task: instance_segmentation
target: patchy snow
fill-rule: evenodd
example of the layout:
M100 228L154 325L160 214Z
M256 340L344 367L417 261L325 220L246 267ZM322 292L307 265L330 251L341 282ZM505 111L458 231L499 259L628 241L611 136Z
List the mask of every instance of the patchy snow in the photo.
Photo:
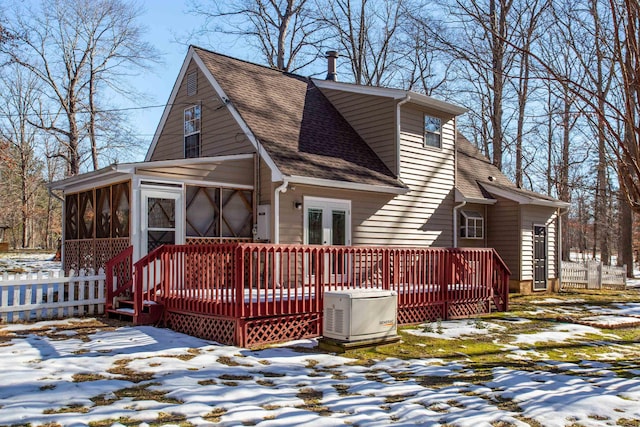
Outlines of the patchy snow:
M23 273L30 273L42 271L45 272L58 271L62 268L61 261L54 261L55 253L33 253L9 252L7 253L0 253L0 274L7 273L11 275Z
M565 426L573 424L588 426L614 425L621 419L640 420L640 379L619 377L609 364L590 359L575 363L542 360L530 372L502 367L493 369L493 377L483 384L472 384L464 381L465 375L473 373L462 360L422 359L403 360L391 358L364 367L345 357L318 352L316 340L301 340L260 350L250 350L217 344L164 329L149 327L104 328L80 334L94 319L68 319L24 325L0 325L0 420L2 424L53 424L81 426L94 422L128 417L141 424L156 421L161 414L174 414L195 425L320 426L452 425L469 427L499 425L527 426L523 419L531 419L544 426ZM511 342L502 346L506 360L539 360L547 357L544 353L520 347L537 342L564 342L589 334L604 334L596 328L571 324L559 324L549 332L515 335ZM482 320L482 329L472 320L441 321L442 333L434 336L451 338L484 334L505 327ZM136 387L147 389L151 397L139 401L122 391ZM506 399L514 401L517 407L499 404ZM423 326L412 331L423 336ZM75 324L80 332L67 328ZM630 307L626 304L619 306L622 311Z
M549 304L553 305L555 304L559 304L563 305L575 303L582 303L586 300L578 298L570 299L563 300L555 298L545 298L536 301L532 301L533 304L541 304L539 305Z
M640 325L640 319L636 317L623 316L615 315L600 315L598 316L593 316L583 317L579 319L581 323L585 323L589 325L604 328L620 327L629 326Z
M351 364L353 360L331 354L303 351L295 347L278 347L255 351L220 345L163 329L148 327L125 327L110 331L101 331L82 337L68 336L63 339L33 332L70 324L73 320L61 322L43 322L32 325L34 331L13 327L1 327L8 333L23 332L23 336L11 336L0 348L0 418L3 424L37 425L52 423L81 426L96 421L126 417L142 422L156 419L161 414L181 414L194 425L212 425L211 413L218 413L217 425L242 425L275 426L308 425L331 426L353 424L362 426L403 425L435 425L451 423L462 426L487 426L500 422L518 426L527 425L515 419L516 413L498 408L495 402L470 394L477 387L461 381L438 389L421 384L421 378L448 378L464 368L457 362L387 359L367 367ZM122 395L121 390L142 386L162 397L157 399L137 400ZM149 379L136 383L116 367L123 367Z
M419 329L407 329L406 332L413 335L426 337L446 339L455 339L466 336L485 335L489 333L493 330L502 330L506 327L497 324L480 320L467 319L461 320L454 320L443 322L436 322L423 324L418 326Z
M501 368L497 368L493 370L494 378L487 386L499 390L496 394L505 399L512 399L523 411L523 416L537 421L546 427L563 427L569 425L593 426L614 425L621 418L636 420L640 419L640 381L633 379L610 377L584 377L539 371L527 372Z
M532 345L538 342L546 342L563 343L584 335L590 334L599 335L604 335L599 329L590 326L574 324L563 324L565 323L554 326L550 331L521 334L517 335L514 341L515 344L525 344Z

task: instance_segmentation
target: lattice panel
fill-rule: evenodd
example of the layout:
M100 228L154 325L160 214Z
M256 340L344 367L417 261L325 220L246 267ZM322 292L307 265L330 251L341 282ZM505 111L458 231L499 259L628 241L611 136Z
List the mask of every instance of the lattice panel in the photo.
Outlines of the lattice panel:
M91 269L95 269L94 246L94 239L88 240L79 240L79 269L84 269L86 270Z
M222 344L231 345L239 345L235 342L236 323L235 319L224 318L191 314L187 314L171 312L167 312L166 323L167 327L176 331L197 337L218 342Z
M94 244L95 256L95 267L96 271L100 269L105 267L107 261L112 258L111 239L96 239Z
M444 320L445 318L445 312L444 303L439 303L426 306L413 307L399 308L398 315L398 325L415 324L431 321L435 321L439 319Z
M71 269L78 271L79 261L79 241L75 240L67 240L64 244L64 265L63 267L66 274L68 274Z
M186 245L198 245L217 244L243 242L252 242L252 238L212 238L186 237Z
M458 303L450 303L448 309L448 318L466 318L475 316L479 314L489 313L490 302L488 301L479 300L474 302Z
M111 254L110 258L112 258L119 254L129 247L131 245L130 241L131 240L127 237L123 238L115 238L111 239Z
M293 339L300 339L320 336L321 326L321 318L319 313L308 313L298 315L266 318L261 319L247 320L243 328L245 333L244 339L244 343L240 344L245 347L251 347L263 344L280 342Z

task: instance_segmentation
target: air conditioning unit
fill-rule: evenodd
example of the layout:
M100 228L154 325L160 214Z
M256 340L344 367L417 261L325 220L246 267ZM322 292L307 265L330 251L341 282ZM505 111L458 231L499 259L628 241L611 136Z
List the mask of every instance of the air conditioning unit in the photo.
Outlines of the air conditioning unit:
M397 335L397 293L391 290L369 289L352 289L339 291L328 291L324 293L324 306L323 337L331 339L350 342L364 340L393 337Z

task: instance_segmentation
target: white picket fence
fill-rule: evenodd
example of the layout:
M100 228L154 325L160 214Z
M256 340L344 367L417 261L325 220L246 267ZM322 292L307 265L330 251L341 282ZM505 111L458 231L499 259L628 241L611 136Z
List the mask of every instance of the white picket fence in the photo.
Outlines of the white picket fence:
M562 280L561 289L626 289L626 266L621 267L607 266L598 261L588 261L583 263L567 262L562 261Z
M60 318L76 316L103 314L105 306L105 274L101 268L97 274L81 270L77 276L72 272L66 278L63 271L30 273L13 276L6 273L0 275L0 319L5 322L27 321Z

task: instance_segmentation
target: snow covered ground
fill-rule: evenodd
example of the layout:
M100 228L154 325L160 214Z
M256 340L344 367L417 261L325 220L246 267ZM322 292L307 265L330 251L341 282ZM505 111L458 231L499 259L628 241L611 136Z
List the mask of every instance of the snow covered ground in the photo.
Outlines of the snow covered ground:
M462 354L458 361L427 358L377 360L366 366L347 358L317 351L315 340L299 341L268 349L253 351L209 342L164 329L149 327L109 327L94 319L71 319L23 325L0 325L0 425L48 425L81 426L94 422L98 425L152 425L363 426L521 426L582 426L637 425L640 420L640 367L637 360L625 360L629 350L637 352L639 343L630 343L630 349L611 343L611 352L618 352L622 362L614 366L597 360L583 360L578 363L536 360L528 370L510 368L509 360L531 358L526 349L535 342L570 343L590 333L603 342L613 338L608 331L586 326L559 323L552 331L514 334L509 345L502 345L505 364L492 368L486 381L467 381L474 373ZM452 339L500 330L505 327L488 320L480 327L469 321L447 321L436 326L440 338ZM593 306L592 315L616 317L640 316L640 302L603 307ZM412 330L416 335L429 334L424 326ZM531 320L510 317L509 322L525 324Z
M450 340L481 339L496 344L498 334L509 339L498 344L500 362L481 373L465 353L453 358L416 357L379 359L367 364L318 350L316 340L298 341L267 349L253 351L214 343L160 328L115 326L93 318L9 325L0 323L0 425L63 426L165 426L243 426L417 426L585 426L640 425L640 343L623 339L608 327L635 323L640 317L640 301L605 305L590 304L580 299L542 297L526 316L514 316L502 320L459 320L433 323L406 330L408 334L425 340L427 347L431 338ZM598 325L557 322L545 330L527 330L530 323L547 314L570 317L578 314ZM604 350L599 355L587 354L571 361L565 353L551 358L551 352L587 341ZM17 257L5 262L12 268L56 269L60 266L45 256L35 262ZM504 333L514 324L519 333ZM438 353L432 347L425 354Z
M54 260L55 253L46 253L10 252L8 253L0 253L0 274L7 272L10 275L43 271L53 271L60 270L62 267L61 262Z

